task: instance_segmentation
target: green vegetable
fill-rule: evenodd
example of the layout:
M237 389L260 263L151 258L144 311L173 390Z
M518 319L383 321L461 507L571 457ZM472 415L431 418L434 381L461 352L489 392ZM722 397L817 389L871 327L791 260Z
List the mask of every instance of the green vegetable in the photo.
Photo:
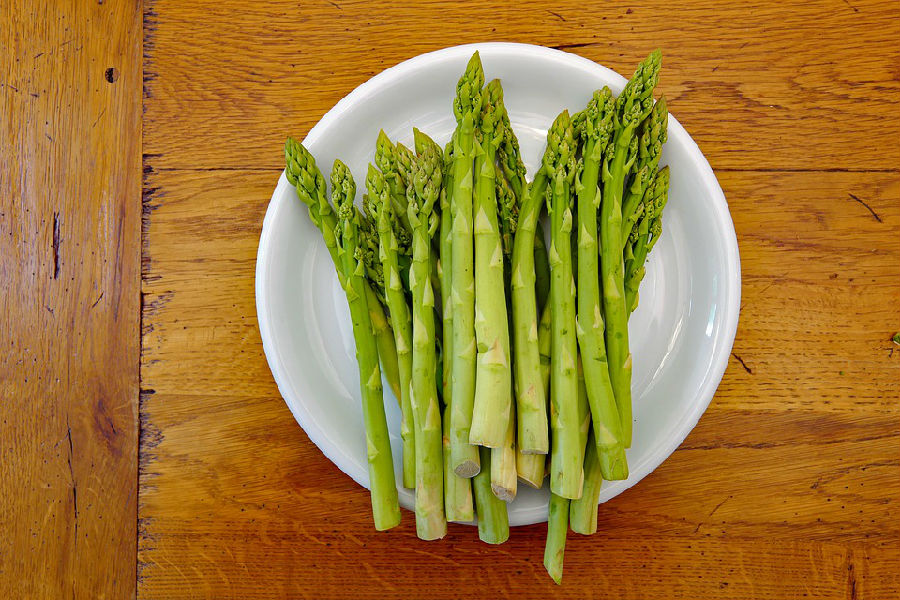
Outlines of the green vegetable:
M641 213L638 209L645 192L656 175L658 165L662 151L662 146L667 138L667 129L668 115L665 97L661 97L659 101L654 104L649 116L641 123L638 147L638 153L634 168L635 175L623 201L623 247Z
M624 259L620 252L606 251L621 246L623 221L622 214L622 202L624 183L636 159L637 149L636 129L652 109L652 92L658 78L661 54L657 49L643 61L616 101L613 143L608 147L602 173L602 195L600 228L601 264L601 279L604 297L603 308L606 329L605 334L610 374L622 425L625 446L630 447L632 435L631 372L632 359L629 349L627 324L628 318L624 286Z
M540 354L536 342L538 338L535 249L535 242L543 240L539 219L547 188L548 174L546 168L540 168L532 183L526 187L525 197L520 207L517 229L513 247L511 265L511 287L513 323L514 358L516 381L516 403L519 446L523 452L543 454L549 452L549 440L545 386L541 384ZM542 164L554 160L569 124L565 116L559 115L548 132L547 147Z
M499 114L502 101L502 91L497 80L493 80L484 88L480 125L476 133L474 231L475 329L477 348L476 381L472 420L469 438L471 443L494 448L504 446L512 403L509 332L503 268L503 253L499 226L494 163L497 149L502 139L502 121Z
M647 256L661 235L662 227L662 212L667 202L669 178L669 168L665 167L658 171L646 190L641 204L642 208L641 217L634 229L627 245L630 249L631 258L625 261L625 290L626 304L629 314L635 310L638 302L638 290L645 273L645 264Z
M598 262L599 255L597 213L602 199L597 179L613 126L614 101L610 89L604 88L594 93L585 111L581 129L583 144L582 149L583 165L580 180L576 182L578 223L577 262L577 323L578 341L584 367L587 393L593 418L594 436L604 467L604 477L611 480L627 478L628 472L621 421L610 376L604 338L604 324L599 282L600 272Z
M481 468L480 472L475 475L472 482L474 492L479 538L489 544L500 544L506 542L509 537L509 529L507 504L493 493L491 485L491 452L489 448L481 447L475 447L479 450Z
M413 347L412 396L415 432L416 478L416 514L417 534L422 539L431 540L443 537L446 533L443 490L443 452L441 414L438 402L436 374L434 307L435 301L430 277L432 256L431 239L437 230L440 217L433 211L439 197L442 180L442 168L441 157L432 146L426 146L422 155L414 161L407 191L408 214L413 233L410 283L412 294Z
M411 401L412 353L412 322L408 303L400 273L399 258L401 246L397 233L397 222L389 190L382 173L370 165L368 171L366 181L367 192L366 205L376 218L379 241L379 256L384 278L385 296L391 319L397 352L400 382L400 390L403 485L408 488L415 488L415 459L414 420ZM408 248L402 251L407 254Z
M452 398L450 432L451 462L459 476L471 477L480 471L479 453L476 446L469 444L475 393L476 373L474 254L473 217L473 173L475 157L475 130L481 110L484 75L477 51L469 61L465 72L459 81L453 107L457 122L457 128L453 135L453 163L450 208L452 216L451 284L453 362L451 374L451 392Z
M575 296L575 283L572 266L571 235L573 223L571 187L575 173L576 165L574 156L575 142L568 112L564 111L557 119L563 132L558 146L543 165L548 174L547 203L551 219L551 244L549 254L551 273L550 305L551 311L551 406L550 425L552 430L551 441L551 491L562 498L577 498L581 496L582 470L578 437L576 360L577 356Z
M331 174L333 203L338 207L338 223L335 229L335 239L344 279L344 287L350 308L359 374L366 434L368 465L373 515L376 529L383 530L396 526L400 521L400 515L389 436L383 404L381 379L378 363L377 348L369 317L365 289L364 266L360 260L357 236L360 216L353 204L356 190L352 177L344 164L336 160Z
M593 431L589 431L584 463L584 484L581 498L570 502L569 521L572 531L580 534L589 535L597 532L597 519L599 495L603 480L600 461L597 446L593 438Z
M285 144L286 174L288 180L295 188L299 197L307 207L311 221L321 232L326 246L338 272L339 279L343 285L340 262L334 232L337 221L335 214L327 199L325 180L317 166L313 157L305 147L289 137ZM396 397L400 399L399 367L394 337L381 305L368 282L364 282L364 287L370 319L375 335L382 370Z
M566 539L568 530L569 500L551 492L549 504L549 514L544 556L544 565L548 573L557 584L561 584Z

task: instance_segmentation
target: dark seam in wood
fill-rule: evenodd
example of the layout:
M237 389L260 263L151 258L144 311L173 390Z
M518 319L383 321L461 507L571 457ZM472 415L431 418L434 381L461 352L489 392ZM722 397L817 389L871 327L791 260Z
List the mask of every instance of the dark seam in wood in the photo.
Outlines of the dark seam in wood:
M877 222L883 223L882 219L866 202L855 195L851 193L848 193L849 197L858 203L862 205L870 212Z
M733 352L732 351L732 356L738 361L743 368L748 374L753 375L753 372L751 368L747 366L747 365L744 361L740 356Z

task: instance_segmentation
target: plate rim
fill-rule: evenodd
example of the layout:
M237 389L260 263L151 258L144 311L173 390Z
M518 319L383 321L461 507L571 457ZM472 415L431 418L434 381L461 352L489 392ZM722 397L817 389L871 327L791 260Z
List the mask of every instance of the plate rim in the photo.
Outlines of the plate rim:
M661 465L683 442L699 421L711 402L727 368L739 321L741 294L741 268L738 242L734 225L725 195L707 159L685 128L670 113L668 128L686 141L685 148L691 161L695 163L703 183L711 192L711 207L724 245L726 265L722 331L724 343L714 347L709 373L696 393L699 398L674 426L675 432L668 444L661 446L644 461L641 469L632 472L627 480L618 482L616 493L599 501L601 505L634 486ZM417 55L383 70L358 86L338 101L308 132L303 141L304 145L315 143L331 125L355 104L378 92L382 85L396 77L413 75L434 61L462 57L467 58L476 50L484 52L493 50L511 52L526 58L532 57L549 58L560 61L617 82L620 89L627 80L611 69L579 55L543 46L510 42L486 42L452 46ZM369 489L356 474L347 471L337 460L339 449L328 441L326 432L299 410L298 403L289 399L286 370L274 345L265 286L277 200L290 185L283 170L266 209L258 245L254 287L258 325L266 360L283 400L307 436L330 461L362 487ZM535 508L525 511L511 526L525 525L547 521L546 511L536 514Z

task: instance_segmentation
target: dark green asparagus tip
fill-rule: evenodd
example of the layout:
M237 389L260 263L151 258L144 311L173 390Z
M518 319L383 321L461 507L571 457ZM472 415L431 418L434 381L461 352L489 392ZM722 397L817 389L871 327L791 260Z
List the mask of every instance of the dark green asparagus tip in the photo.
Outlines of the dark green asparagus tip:
M286 140L284 150L285 154L286 168L285 172L288 180L297 190L299 196L304 203L311 206L319 196L324 197L325 193L325 180L317 166L314 157L302 144L290 137Z
M481 91L484 84L484 74L479 54L477 50L470 59L464 72L457 85L457 93L453 103L454 113L458 121L469 115L474 121L480 112L481 108Z
M413 127L414 137L414 143L416 154L421 157L427 147L431 147L436 152L438 156L443 156L443 151L432 138L417 128Z
M542 165L548 177L552 178L560 166L565 166L575 149L574 131L568 110L565 110L556 117L548 132L547 141L547 148L543 157Z
M332 202L338 212L338 216L342 221L351 218L353 211L353 204L356 193L356 186L349 168L339 159L335 159L331 175L332 193Z

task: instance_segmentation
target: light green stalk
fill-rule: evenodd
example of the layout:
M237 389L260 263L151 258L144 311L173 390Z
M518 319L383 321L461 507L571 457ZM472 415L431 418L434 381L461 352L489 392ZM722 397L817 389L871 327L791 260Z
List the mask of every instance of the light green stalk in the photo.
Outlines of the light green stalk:
M525 454L517 450L516 455L516 472L518 480L534 488L540 488L543 484L543 480L545 476L545 468L547 455L537 454Z
M563 133L558 151L548 157L544 165L550 179L547 191L547 202L551 220L551 244L549 254L551 273L550 305L551 309L551 406L550 425L552 430L551 473L551 491L565 498L578 498L581 493L581 465L578 435L576 361L577 357L575 294L575 284L572 267L571 233L573 224L571 187L575 169L573 133L567 110L560 115Z
M499 226L494 163L497 149L502 139L502 125L498 107L502 101L502 90L497 79L485 86L480 124L476 134L474 233L475 330L477 347L476 382L472 421L469 439L470 443L494 448L504 446L512 407L512 390L507 306L505 297L503 252Z
M622 202L624 183L635 161L638 144L634 134L637 127L649 113L652 107L652 91L658 78L661 55L657 49L641 63L636 72L616 101L615 118L615 132L612 144L608 148L602 171L603 186L600 223L601 275L604 299L603 306L606 342L610 375L622 424L625 446L630 447L632 435L631 376L632 360L629 348L627 323L628 319L624 286L624 260L621 252L608 251L622 246Z
M541 318L538 325L538 346L540 357L540 369L542 385L546 396L550 396L551 352L552 333L551 328L551 311L548 305L541 314Z
M491 488L491 449L475 447L479 450L482 469L474 476L472 484L474 491L475 504L478 523L479 538L484 542L490 544L500 544L506 542L509 537L509 529L507 503L499 499L493 492Z
M445 404L443 422L442 420L443 434L444 486L444 502L447 521L468 523L475 519L472 488L472 479L458 476L452 468L450 461L449 427L450 423L450 404Z
M658 171L646 190L641 205L643 206L642 217L636 225L628 245L632 258L626 262L625 273L625 286L626 304L629 314L636 309L638 297L638 289L645 273L645 264L647 256L661 235L662 227L662 212L668 199L669 166Z
M547 414L547 400L541 380L540 357L537 344L538 324L536 285L535 242L543 239L539 219L547 188L548 176L546 168L541 168L527 189L526 195L520 207L518 225L514 242L511 266L511 289L513 313L513 334L519 445L524 453L546 453L549 449L549 440ZM555 120L547 134L547 146L542 164L554 161L561 151L560 146L564 141L566 128L571 125L565 113ZM565 152L573 151L567 148Z
M434 312L435 300L430 278L432 256L431 239L438 227L439 219L433 208L439 197L442 180L441 156L429 146L422 155L415 160L407 192L408 214L413 231L413 251L410 281L412 293L413 347L412 400L415 430L416 458L416 512L417 534L421 539L430 540L441 538L446 534L443 491L443 453L441 416L437 395Z
M561 584L565 547L568 527L569 499L551 493L549 504L549 512L547 534L544 555L544 566L550 576L557 584Z
M668 117L667 106L665 97L661 97L659 101L654 104L648 117L642 122L639 132L638 154L633 170L635 174L631 185L625 195L623 202L623 247L641 214L637 209L643 198L645 192L656 175L658 164L661 157L662 147L667 138L667 127Z
M305 147L289 137L285 144L286 174L289 181L295 188L299 197L307 207L311 221L321 232L326 246L338 272L339 281L343 285L340 262L334 232L337 221L335 214L327 199L325 180L313 157ZM364 288L370 319L375 335L382 370L396 397L401 398L397 352L392 331L376 295L368 281L365 281Z
M407 212L407 201L406 197L407 179L412 156L406 153L398 154L397 147L388 137L383 130L380 130L376 141L375 163L382 172L390 190L390 196L394 212L399 218L405 230L412 236L412 231Z
M608 87L596 92L583 113L582 140L583 167L579 181L576 181L578 225L578 264L577 327L579 347L584 367L584 377L593 420L594 437L605 468L604 476L608 479L627 479L628 471L621 420L616 403L607 360L604 336L604 324L599 281L600 275L597 212L601 203L601 193L598 186L599 172L613 127L614 99Z
M491 485L493 493L504 502L511 502L515 499L517 492L517 455L515 441L515 417L512 411L509 411L505 438L502 446L495 448L491 448Z
M350 311L356 350L366 434L368 466L374 522L377 530L384 530L396 526L401 520L389 436L383 403L380 371L378 365L377 348L371 326L365 291L364 266L361 262L357 236L360 216L353 204L356 190L352 177L344 164L336 159L332 172L332 199L338 210L338 224L335 230L335 240L344 278L344 286Z
M385 296L392 323L397 352L401 388L400 393L403 485L408 488L414 488L416 484L415 473L415 459L414 420L411 401L412 351L412 324L410 312L400 273L398 257L400 251L400 243L396 234L397 223L389 191L382 173L370 165L367 173L366 184L368 194L366 204L376 218L379 241L379 256L383 272L385 288Z
M569 520L572 531L580 534L589 535L597 532L597 525L598 501L603 479L597 446L593 438L593 431L590 431L587 442L584 464L584 484L581 498L570 502Z
M451 393L452 397L450 438L452 463L459 476L471 477L480 471L479 451L469 442L475 393L476 367L474 258L473 215L473 175L475 156L475 130L481 110L484 75L477 51L469 62L465 72L459 81L453 107L457 122L457 128L453 136L453 184L450 204L452 216L451 283L452 322L454 355L451 376Z

